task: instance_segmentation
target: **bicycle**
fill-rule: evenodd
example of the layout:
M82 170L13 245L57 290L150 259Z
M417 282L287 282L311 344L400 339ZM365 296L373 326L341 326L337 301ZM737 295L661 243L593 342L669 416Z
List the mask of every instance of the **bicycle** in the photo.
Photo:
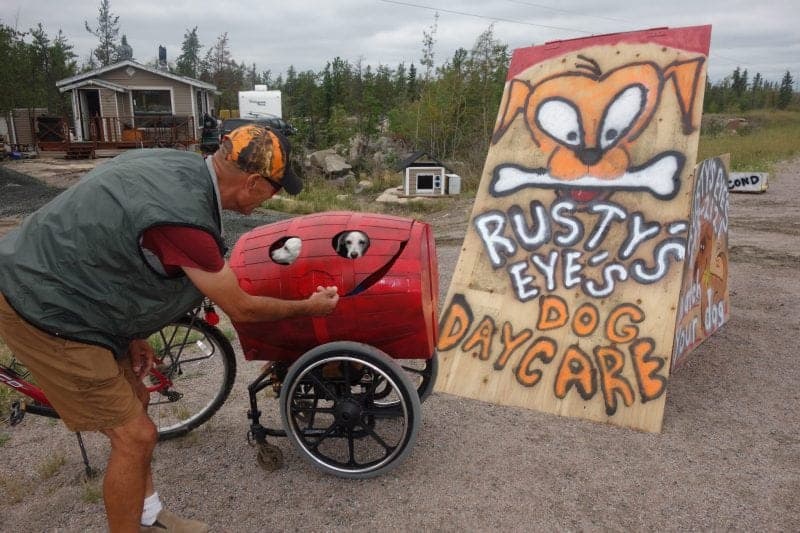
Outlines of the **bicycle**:
M154 365L145 381L150 397L148 414L157 428L160 441L175 438L186 434L209 420L225 402L231 392L236 373L235 353L230 342L216 326L219 319L211 302L206 299L203 303L149 337L149 341L155 352ZM30 381L30 373L13 356L9 364L0 364L0 382L26 397L12 401L9 418L11 427L19 424L27 413L56 419L60 418L42 390ZM76 433L87 477L93 477L95 472L90 465L80 432Z

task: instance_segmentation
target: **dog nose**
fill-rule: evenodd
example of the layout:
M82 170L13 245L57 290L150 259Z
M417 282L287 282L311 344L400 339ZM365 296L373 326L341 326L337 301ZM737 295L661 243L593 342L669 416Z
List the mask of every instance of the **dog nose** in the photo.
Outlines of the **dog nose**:
M358 257L359 255L357 251L351 251L349 255L350 255L350 258L354 259Z
M581 162L589 166L593 165L599 162L602 157L603 151L599 148L585 148L576 151L576 154Z

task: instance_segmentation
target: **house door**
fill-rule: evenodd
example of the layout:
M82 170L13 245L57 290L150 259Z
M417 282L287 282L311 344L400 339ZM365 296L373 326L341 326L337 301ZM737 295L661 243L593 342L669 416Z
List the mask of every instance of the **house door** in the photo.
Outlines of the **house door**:
M85 140L102 140L102 123L99 90L81 90L79 98L81 121L82 138Z

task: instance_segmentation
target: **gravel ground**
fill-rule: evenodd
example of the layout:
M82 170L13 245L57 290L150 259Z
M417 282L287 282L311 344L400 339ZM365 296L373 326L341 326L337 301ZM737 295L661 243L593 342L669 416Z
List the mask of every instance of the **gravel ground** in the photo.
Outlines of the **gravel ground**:
M796 359L800 289L797 279L800 263L800 159L780 165L766 194L732 196L730 246L731 322L690 355L685 365L670 379L662 434L651 434L434 393L424 405L418 441L408 459L388 475L370 480L343 480L320 473L304 461L285 438L273 440L283 451L286 466L271 474L260 469L246 440L246 386L261 365L239 359L239 372L232 397L209 423L182 439L161 443L156 451L154 474L159 492L172 510L210 522L214 531L364 531L377 529L455 531L605 531L609 530L800 531L800 420L798 416L800 372ZM105 522L97 482L81 482L81 462L75 440L60 424L30 416L20 426L0 431L5 436L0 467L0 531L103 531ZM446 291L466 228L469 206L461 202L447 212L428 216L437 237L442 293ZM104 439L96 434L85 436L93 464L103 466L108 452ZM278 424L277 401L262 401L266 418ZM0 186L4 209L8 201L1 173Z

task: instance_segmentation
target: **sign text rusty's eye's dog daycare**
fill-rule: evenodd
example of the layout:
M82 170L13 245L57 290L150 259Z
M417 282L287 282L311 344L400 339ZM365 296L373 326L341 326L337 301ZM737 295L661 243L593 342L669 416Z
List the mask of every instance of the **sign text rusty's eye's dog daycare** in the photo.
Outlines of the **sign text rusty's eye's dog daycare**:
M671 366L675 323L691 230L692 192L710 26L592 37L515 51L468 233L440 320L440 373L437 390L502 404L521 406L653 431L660 430L667 379Z

